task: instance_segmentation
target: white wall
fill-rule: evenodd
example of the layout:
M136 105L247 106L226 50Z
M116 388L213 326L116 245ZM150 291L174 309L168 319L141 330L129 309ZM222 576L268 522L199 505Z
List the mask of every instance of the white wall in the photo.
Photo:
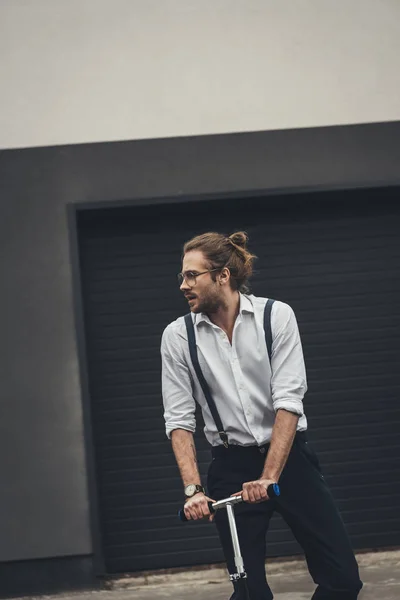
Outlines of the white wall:
M0 0L0 147L4 148L286 128L396 120L400 119L400 0Z

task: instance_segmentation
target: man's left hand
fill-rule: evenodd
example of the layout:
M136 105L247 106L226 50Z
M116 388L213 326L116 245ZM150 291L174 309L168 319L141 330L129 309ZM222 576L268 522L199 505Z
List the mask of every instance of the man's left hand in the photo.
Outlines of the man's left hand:
M269 500L267 489L270 484L273 484L277 482L267 479L261 479L253 481L247 482L243 484L243 490L233 495L242 495L243 501L250 503L259 503L264 501Z

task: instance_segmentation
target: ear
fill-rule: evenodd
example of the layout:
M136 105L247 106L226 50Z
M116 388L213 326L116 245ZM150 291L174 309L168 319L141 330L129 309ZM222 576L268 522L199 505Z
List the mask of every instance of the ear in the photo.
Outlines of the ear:
M229 268L225 267L221 270L219 277L219 278L220 285L226 285L228 282L229 284L230 276L231 276Z

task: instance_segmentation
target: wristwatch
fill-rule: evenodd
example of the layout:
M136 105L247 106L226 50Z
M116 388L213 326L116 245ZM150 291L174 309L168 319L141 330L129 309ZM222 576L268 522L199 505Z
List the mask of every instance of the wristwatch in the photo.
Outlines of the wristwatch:
M193 496L197 493L201 492L205 495L205 490L203 486L198 484L188 484L184 489L184 493L187 499Z

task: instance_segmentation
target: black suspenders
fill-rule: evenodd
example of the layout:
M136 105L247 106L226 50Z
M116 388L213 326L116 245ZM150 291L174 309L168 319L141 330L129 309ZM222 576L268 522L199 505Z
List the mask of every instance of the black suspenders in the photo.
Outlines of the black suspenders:
M195 332L191 312L184 317L187 331L189 349L191 360L200 384L218 431L221 440L226 448L228 447L228 437L223 427L222 422L213 398L206 380L202 372L198 359ZM274 299L268 299L265 306L264 313L264 328L267 350L270 362L271 361L272 347L271 312Z

